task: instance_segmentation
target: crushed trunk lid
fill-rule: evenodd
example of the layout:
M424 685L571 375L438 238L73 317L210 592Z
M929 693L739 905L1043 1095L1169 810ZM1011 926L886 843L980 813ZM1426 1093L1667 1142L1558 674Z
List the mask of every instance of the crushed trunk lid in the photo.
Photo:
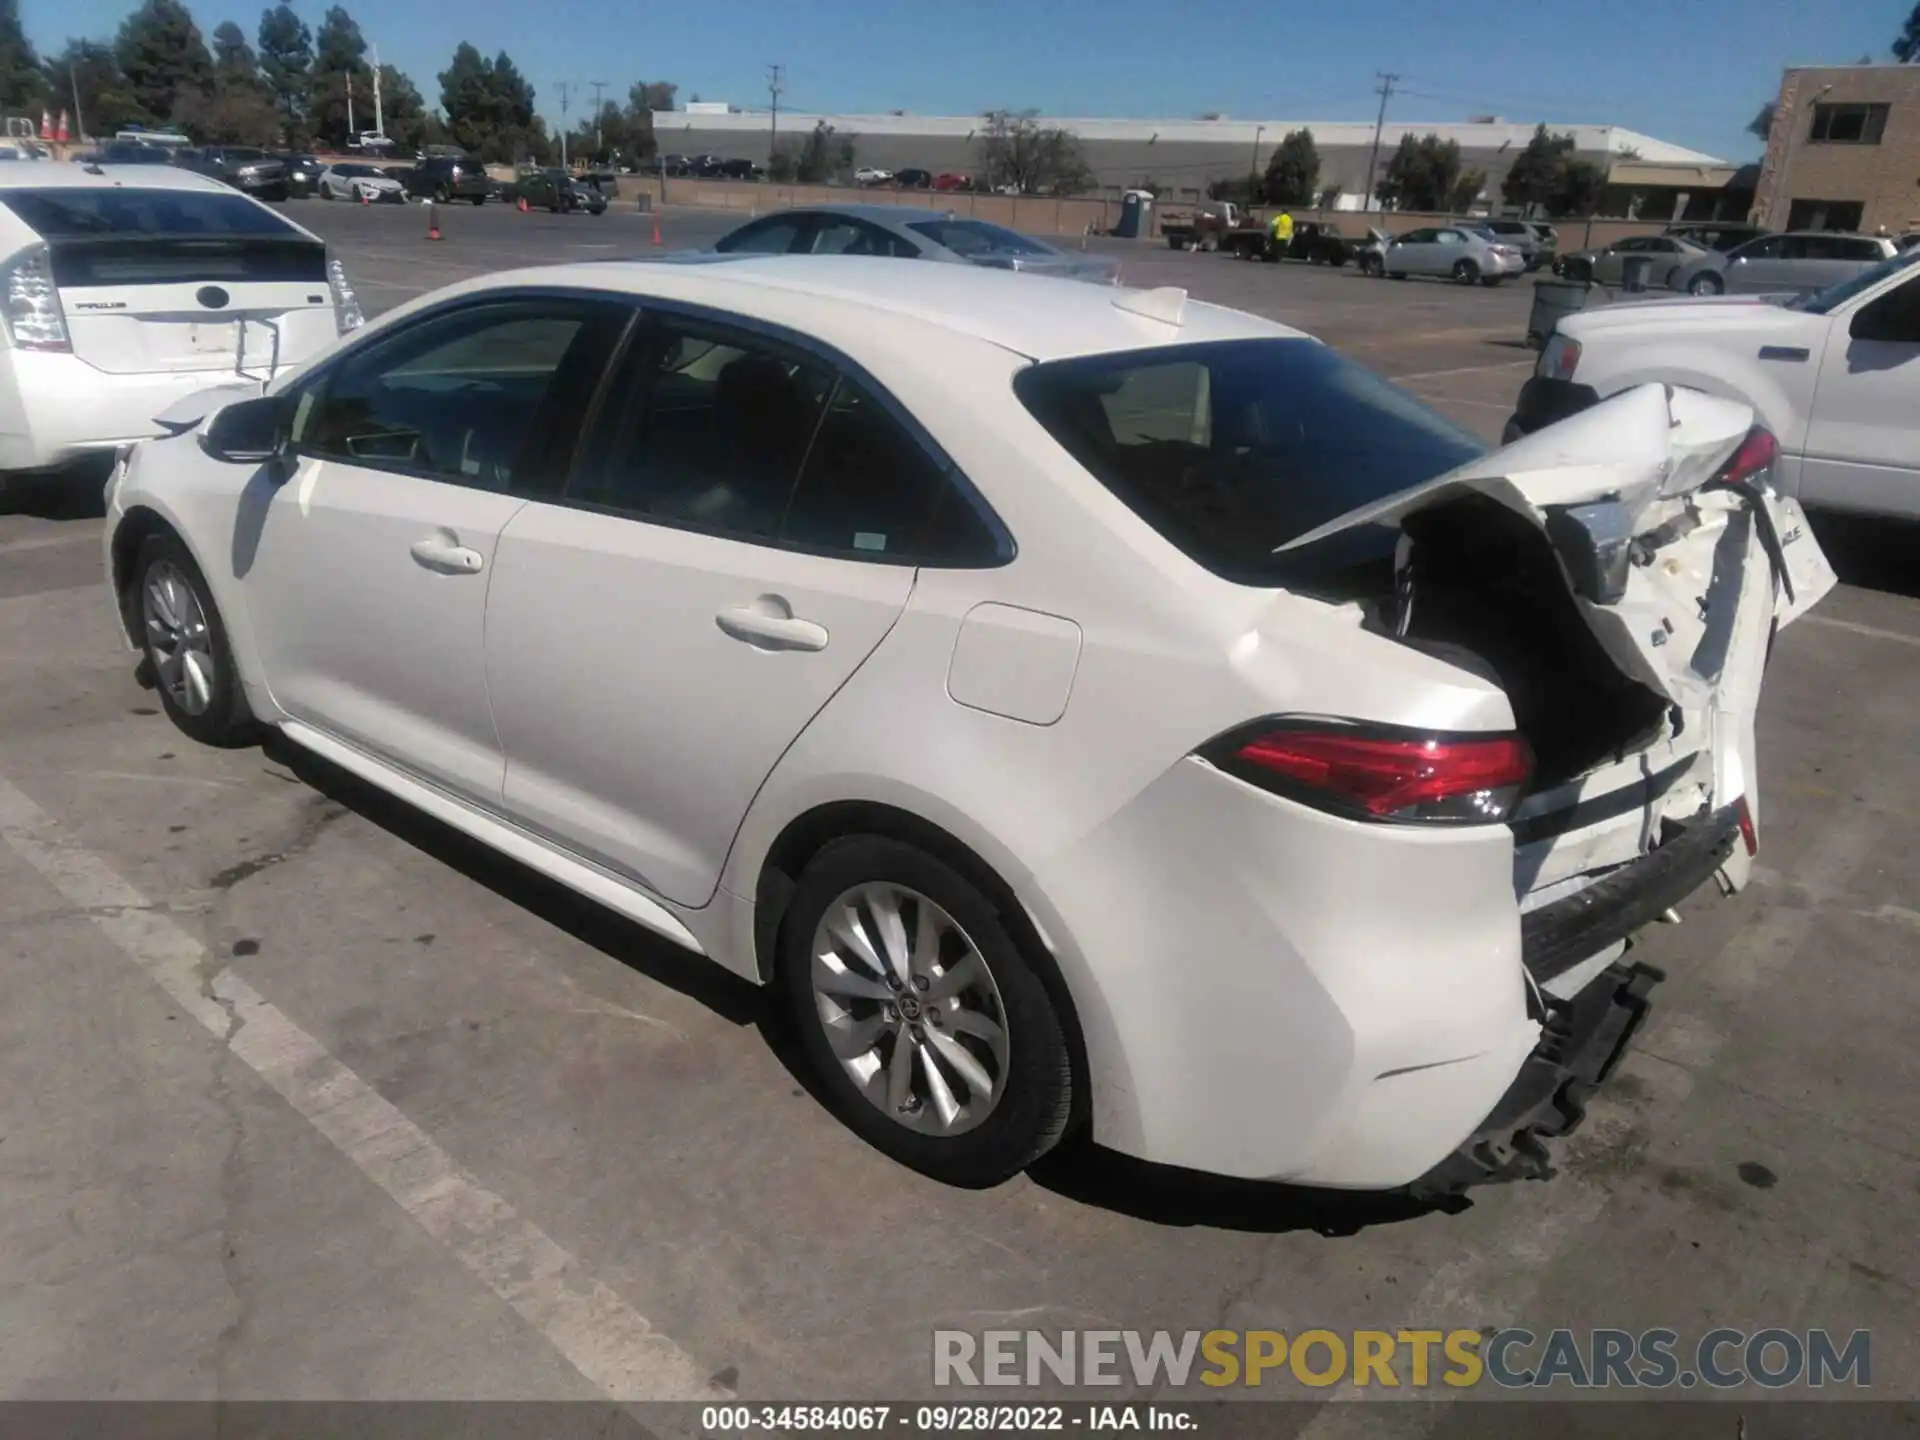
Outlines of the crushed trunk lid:
M1749 406L1690 390L1646 384L1403 492L1360 507L1280 547L1280 554L1369 526L1402 527L1397 566L1404 578L1413 552L1402 521L1478 496L1518 515L1548 541L1581 619L1619 672L1672 706L1675 732L1706 733L1701 755L1706 801L1719 808L1742 798L1757 823L1754 728L1761 678L1775 629L1796 619L1834 587L1835 578L1796 501L1774 493L1763 470L1750 481L1728 483L1726 467L1747 441L1755 420ZM1738 853L1725 868L1730 888L1743 884L1750 857ZM1574 784L1568 798L1578 800L1592 788Z

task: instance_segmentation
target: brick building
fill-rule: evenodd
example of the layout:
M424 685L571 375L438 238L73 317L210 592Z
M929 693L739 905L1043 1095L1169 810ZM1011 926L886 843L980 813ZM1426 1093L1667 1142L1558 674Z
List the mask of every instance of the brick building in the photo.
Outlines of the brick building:
M1920 229L1920 64L1792 68L1784 73L1756 191L1754 219L1774 229L1886 230L1894 234Z

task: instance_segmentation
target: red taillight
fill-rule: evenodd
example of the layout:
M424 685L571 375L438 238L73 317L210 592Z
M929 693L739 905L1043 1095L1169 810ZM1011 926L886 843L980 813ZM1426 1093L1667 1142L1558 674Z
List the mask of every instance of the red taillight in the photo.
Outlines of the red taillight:
M1748 857L1757 855L1758 844L1756 827L1747 797L1743 794L1734 803L1739 833Z
M1531 771L1532 758L1525 741L1516 735L1422 735L1374 730L1300 727L1243 730L1207 755L1242 778L1305 801L1362 818L1448 822L1492 822L1506 819Z
M1779 455L1778 441L1770 431L1760 427L1753 427L1714 478L1724 484L1737 484L1751 481L1773 467Z

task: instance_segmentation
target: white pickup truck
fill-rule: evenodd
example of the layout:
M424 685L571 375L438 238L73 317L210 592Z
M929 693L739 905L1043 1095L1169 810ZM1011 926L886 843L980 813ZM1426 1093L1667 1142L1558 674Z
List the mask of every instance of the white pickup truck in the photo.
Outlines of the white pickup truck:
M1781 447L1775 475L1780 488L1809 506L1920 520L1920 247L1903 253L1854 278L1798 300L1752 296L1614 304L1561 318L1507 428L1508 442L1605 397L1650 381L1685 386L1748 403Z

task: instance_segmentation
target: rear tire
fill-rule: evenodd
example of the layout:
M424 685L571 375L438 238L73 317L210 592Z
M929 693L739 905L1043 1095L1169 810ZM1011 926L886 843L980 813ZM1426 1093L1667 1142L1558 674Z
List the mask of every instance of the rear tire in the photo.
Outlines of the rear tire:
M138 624L146 671L151 674L164 709L177 728L196 741L214 747L230 748L252 743L255 727L235 665L223 622L202 572L181 539L166 531L147 536L137 554L129 609Z
M1465 285L1472 285L1481 278L1477 264L1473 260L1462 259L1452 268L1451 277L1456 284Z
M805 1054L831 1107L853 1131L892 1159L947 1183L972 1188L992 1186L1016 1174L1052 1148L1066 1131L1072 1108L1073 1072L1064 1030L1044 985L1008 933L992 901L942 860L913 846L877 836L851 836L827 844L803 871L782 923L778 967ZM912 979L881 984L873 964L825 930L828 921L856 928L882 963L896 957ZM888 924L870 904L875 900L893 907L894 946L887 945ZM934 943L919 945L921 915L930 913ZM977 1092L966 1078L968 1071L991 1082L991 1090ZM957 983L943 995L940 982L951 975ZM958 1102L952 1120L941 1107Z
M477 207L485 205L487 196L481 196L471 197L471 203Z
M1696 276L1689 282L1687 289L1689 294L1704 297L1722 295L1725 289L1724 282L1716 273L1708 272Z

